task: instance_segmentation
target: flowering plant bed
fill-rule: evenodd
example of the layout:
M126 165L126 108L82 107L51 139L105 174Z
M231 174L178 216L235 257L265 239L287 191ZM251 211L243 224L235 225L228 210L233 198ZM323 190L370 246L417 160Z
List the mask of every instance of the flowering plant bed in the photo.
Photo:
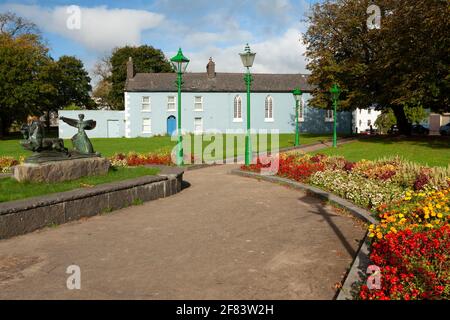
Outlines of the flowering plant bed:
M450 168L432 168L422 166L396 158L368 161L350 162L342 157L330 157L323 155L312 156L293 153L280 155L277 175L316 186L336 194L370 210L379 221L379 225L369 225L369 237L371 241L370 259L380 270L381 286L376 289L371 289L364 283L359 284L360 289L355 298L360 299L378 299L382 300L395 299L450 299ZM257 159L256 164L240 169L249 171L258 172L269 167L264 159Z

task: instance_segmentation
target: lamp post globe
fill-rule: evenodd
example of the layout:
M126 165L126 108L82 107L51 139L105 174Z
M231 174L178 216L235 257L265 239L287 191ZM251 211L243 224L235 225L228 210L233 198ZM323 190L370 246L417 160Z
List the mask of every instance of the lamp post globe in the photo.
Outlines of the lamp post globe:
M341 91L338 85L335 83L330 90L331 95L333 102L333 107L334 111L333 116L333 124L334 122L333 129L333 147L337 149L337 107L338 101Z
M247 166L251 164L252 155L250 133L251 122L250 121L251 112L250 107L250 90L251 84L253 80L252 76L250 72L250 69L253 65L255 59L256 53L252 52L249 45L247 44L244 50L244 52L239 54L244 67L247 69L246 75L244 76L244 80L246 84L247 92L247 110L246 114L247 120L247 128L245 142L245 165Z
M180 48L175 56L170 59L172 65L177 74L177 79L176 83L178 90L178 117L177 132L178 136L177 151L177 165L179 166L183 165L183 147L181 127L181 116L182 118L181 109L181 88L183 83L182 79L182 75L186 70L190 60L183 55L181 48Z
M295 119L296 129L295 142L295 146L299 146L300 145L299 136L299 106L301 102L302 98L302 91L298 88L294 90L293 91L293 95L296 102L295 111Z

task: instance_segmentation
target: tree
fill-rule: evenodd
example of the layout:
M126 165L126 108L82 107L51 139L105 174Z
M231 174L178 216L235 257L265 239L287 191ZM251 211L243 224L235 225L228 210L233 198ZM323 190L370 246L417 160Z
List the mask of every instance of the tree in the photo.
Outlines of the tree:
M57 61L53 61L44 67L40 75L41 81L44 83L47 90L42 92L40 103L40 110L47 115L47 123L49 126L49 116L51 111L56 111L72 104L81 106L87 109L95 108L95 104L90 95L92 88L90 84L91 79L84 67L82 61L72 56L61 56Z
M394 113L391 108L385 108L382 112L377 118L375 122L375 126L383 133L384 133L396 123L396 118ZM409 124L418 124L427 118L428 114L425 109L420 106L416 106L412 107L406 105L404 108L405 114Z
M32 22L28 20L18 16L11 12L7 12L0 15L0 34L6 34L14 38L25 34L32 34L39 35L40 33L36 25Z
M307 47L308 67L312 73L309 81L317 87L313 95L312 104L322 108L330 108L330 99L328 91L333 82L337 82L343 90L340 105L342 109L353 109L359 107L367 107L375 103L381 109L392 108L401 133L409 133L409 125L404 106L413 106L422 105L434 111L450 110L450 35L447 30L450 26L450 7L447 0L379 0L376 4L382 9L381 29L368 30L367 25L368 15L365 11L372 2L368 0L327 0L314 6L312 12L307 18L310 25L303 39Z
M50 89L47 85L41 82L40 75L41 71L50 61L48 54L48 50L36 35L28 34L21 35L16 38L11 37L9 34L0 34L0 135L7 135L10 127L14 121L24 121L28 115L35 114L38 110L38 103L40 95Z
M113 109L122 110L124 109L124 91L126 79L126 65L129 57L133 57L135 72L141 73L148 72L153 72L157 73L166 72L174 72L170 64L165 57L162 51L147 45L136 47L132 47L128 46L115 49L112 54L109 60L111 67L111 76L107 79L111 86L108 98ZM107 84L103 83L102 86L107 87Z
M43 65L47 64L49 60L48 51L47 47L43 44L38 30L35 24L12 13L0 14L0 136L7 135L10 127L14 121L26 119L26 116L36 111L36 100L42 87L38 79L38 75Z

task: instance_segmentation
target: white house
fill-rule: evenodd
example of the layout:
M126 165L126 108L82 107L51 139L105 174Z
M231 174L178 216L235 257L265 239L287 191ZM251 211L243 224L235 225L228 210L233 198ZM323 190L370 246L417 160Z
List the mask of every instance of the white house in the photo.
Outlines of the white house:
M367 130L371 128L376 129L375 122L380 114L381 114L381 111L377 111L374 107L370 107L366 109L356 109L352 114L352 127L353 132L355 132L360 133Z
M97 121L97 127L88 133L90 137L148 137L156 135L171 135L176 131L177 117L177 98L176 73L135 73L131 57L127 64L127 79L125 87L125 111L84 111L86 118ZM187 132L199 133L208 130L217 130L225 133L228 130L246 130L246 87L243 73L216 73L214 63L211 58L204 73L187 73L183 75L182 100L182 129ZM333 126L333 111L310 107L308 103L313 88L309 85L307 75L299 74L254 74L251 89L251 127L257 130L264 129L268 130L277 129L281 133L295 133L295 101L292 92L297 87L303 91L302 102L299 109L300 132L317 133L331 133ZM337 112L338 133L350 133L352 129L351 112ZM69 138L76 133L76 129L60 122L59 132L61 138ZM79 112L67 111L59 111L60 116L75 118Z

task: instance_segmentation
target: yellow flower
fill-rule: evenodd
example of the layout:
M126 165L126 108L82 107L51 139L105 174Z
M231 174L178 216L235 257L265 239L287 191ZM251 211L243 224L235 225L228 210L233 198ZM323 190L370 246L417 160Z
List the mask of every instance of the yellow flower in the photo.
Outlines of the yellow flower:
M374 233L370 233L369 236L371 238L372 238L376 235Z
M433 225L429 223L424 226L428 228L433 228Z
M443 214L442 213L438 213L437 216L439 219L443 218Z
M383 237L382 233L378 232L377 234L377 238L380 239L384 238Z

